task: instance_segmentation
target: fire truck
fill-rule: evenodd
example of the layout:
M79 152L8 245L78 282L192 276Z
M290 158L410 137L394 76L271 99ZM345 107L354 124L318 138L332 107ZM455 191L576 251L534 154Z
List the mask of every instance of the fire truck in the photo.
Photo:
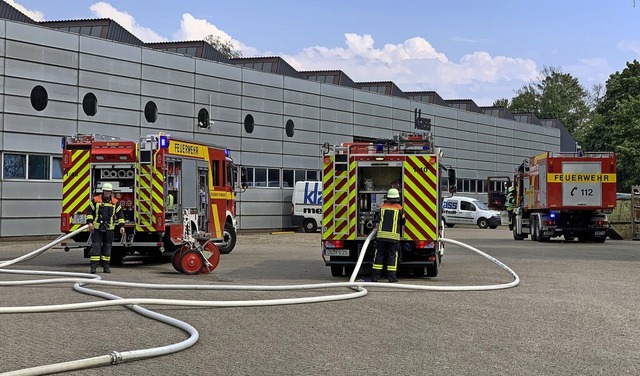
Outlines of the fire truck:
M401 238L398 268L411 271L416 276L437 276L444 250L438 239L442 236L440 178L442 151L434 147L433 134L417 131L399 133L391 139L377 140L373 143L360 142L344 143L335 146L323 145L323 183L322 256L326 266L330 266L332 276L342 276L344 271L348 276L352 273L365 241L379 221L379 212L385 195L390 188L396 188L400 191L406 220ZM364 265L371 265L374 253L373 244L365 250ZM455 186L455 173L448 184Z
M228 149L207 145L193 141L173 139L168 135L160 134L143 137L136 141L101 135L78 134L62 138L63 158L63 183L62 208L60 228L63 233L73 232L85 224L87 210L91 197L101 194L104 183L112 183L114 196L120 201L124 212L126 233L122 237L116 230L111 259L112 263L119 263L128 254L139 254L157 256L180 249L185 242L195 236L201 239L207 239L218 247L219 252L225 254L232 251L236 243L236 210L235 205L236 183L240 166L234 164ZM67 251L71 248L83 248L87 258L89 248L89 233L85 231L75 236L72 241L63 245Z
M530 235L533 241L545 242L554 237L563 236L565 240L592 241L604 243L608 234L609 226L607 214L612 212L616 205L616 157L614 152L596 153L556 153L546 152L527 159L518 167L514 179L516 195L516 207L513 220L513 239L522 240Z

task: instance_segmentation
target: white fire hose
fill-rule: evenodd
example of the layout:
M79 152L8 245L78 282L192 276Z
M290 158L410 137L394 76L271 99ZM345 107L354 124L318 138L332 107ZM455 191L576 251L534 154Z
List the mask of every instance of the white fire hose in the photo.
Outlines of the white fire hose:
M377 231L375 230L367 237L349 282L270 286L248 285L183 285L134 283L102 280L99 276L85 273L14 270L7 270L2 268L36 257L56 245L70 238L89 227L85 225L76 231L61 237L35 251L9 261L0 262L0 273L27 275L55 276L60 278L16 281L0 281L0 286L18 286L73 282L75 291L105 299L104 301L38 306L10 307L0 307L0 314L19 313L52 312L96 308L100 307L122 305L146 317L168 324L186 332L190 336L185 340L168 346L126 351L114 351L105 355L7 372L0 375L41 375L97 367L165 355L189 348L198 341L199 334L195 328L185 322L143 308L138 304L201 307L239 307L285 305L334 301L352 299L364 296L368 293L364 286L375 286L381 288L440 291L477 291L505 289L517 286L520 280L517 274L503 263L489 255L473 247L451 239L441 238L440 241L458 246L477 253L491 261L503 269L513 277L513 282L501 284L478 286L432 286L401 284L384 284L369 282L355 281L361 266L367 248ZM135 288L173 290L233 290L256 291L279 291L336 288L349 288L355 291L343 294L295 298L229 301L134 298L124 299L112 294L87 288L87 284Z

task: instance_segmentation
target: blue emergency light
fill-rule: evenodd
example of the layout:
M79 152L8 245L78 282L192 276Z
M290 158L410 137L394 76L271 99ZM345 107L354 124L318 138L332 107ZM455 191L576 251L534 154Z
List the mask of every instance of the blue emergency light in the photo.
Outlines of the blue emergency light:
M380 153L384 151L384 145L382 144L376 144L376 152Z
M66 144L66 140L65 137L62 137L61 140L61 148L64 149Z
M168 148L169 144L169 138L165 135L160 135L159 138L159 145L161 149L165 149Z
M556 213L554 212L552 212L551 211L550 216L552 219L555 218L556 218Z
M225 157L230 157L230 149L226 148L225 149Z

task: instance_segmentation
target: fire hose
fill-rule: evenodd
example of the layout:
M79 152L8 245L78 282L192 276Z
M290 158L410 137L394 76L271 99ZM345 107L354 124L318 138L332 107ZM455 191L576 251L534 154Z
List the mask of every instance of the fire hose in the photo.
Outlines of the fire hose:
M42 375L96 367L166 355L187 349L198 341L199 334L195 328L184 322L171 317L148 310L139 305L157 305L203 307L242 307L286 305L325 302L352 299L365 296L368 292L364 287L369 286L398 289L440 291L480 291L512 288L519 284L520 279L516 273L503 263L489 255L473 247L455 240L442 238L439 241L461 247L476 253L494 263L508 273L514 280L508 283L476 286L431 286L404 284L383 284L361 281L356 281L366 250L378 230L373 230L366 239L349 282L326 283L295 285L193 285L136 283L102 280L99 276L83 273L43 271L10 270L2 268L36 257L87 228L86 225L75 231L63 236L40 248L18 258L0 263L0 273L23 275L54 276L59 278L16 281L0 281L0 287L13 286L40 285L58 283L74 283L73 289L81 293L106 299L104 301L51 305L14 307L0 307L0 314L50 312L96 308L110 306L124 306L141 315L175 327L187 333L189 337L181 342L165 346L127 351L116 351L100 356L22 369L5 373L1 375ZM227 301L136 298L122 298L115 295L85 287L90 284L95 285L136 288L170 290L209 290L276 291L303 290L334 288L350 288L352 292L333 295L275 299Z

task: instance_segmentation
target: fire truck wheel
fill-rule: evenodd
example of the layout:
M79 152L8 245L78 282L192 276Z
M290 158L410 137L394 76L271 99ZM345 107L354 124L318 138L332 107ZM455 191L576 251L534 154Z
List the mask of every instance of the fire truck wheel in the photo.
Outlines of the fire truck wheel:
M308 218L304 220L303 225L304 231L308 233L312 233L317 231L317 225L314 219L313 219Z
M488 220L485 218L479 218L477 222L478 227L482 229L486 229L488 226Z
M334 277L341 277L343 274L343 269L345 269L341 266L331 266L331 275Z
M180 265L180 262L182 255L191 248L187 245L183 245L183 246L175 251L172 257L172 265L176 271L177 271L182 273L183 271Z
M606 239L606 237L595 237L594 240L595 243L604 243Z
M432 265L434 266L426 266L426 276L429 277L437 277L438 275L439 269L437 265Z
M180 265L182 270L184 274L192 275L201 273L202 269L205 264L201 254L195 250L188 250L182 254L182 256L180 259Z
M223 243L218 245L218 249L221 254L227 254L231 252L234 248L236 243L237 237L236 232L232 224L227 222L224 227L223 238Z
M517 229L516 226L512 226L512 231L514 240L518 241L520 240L524 240L525 236L522 235L517 233Z

